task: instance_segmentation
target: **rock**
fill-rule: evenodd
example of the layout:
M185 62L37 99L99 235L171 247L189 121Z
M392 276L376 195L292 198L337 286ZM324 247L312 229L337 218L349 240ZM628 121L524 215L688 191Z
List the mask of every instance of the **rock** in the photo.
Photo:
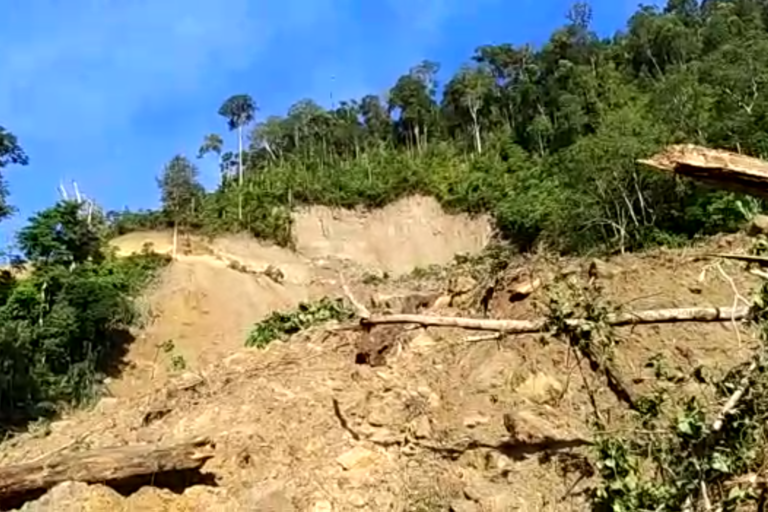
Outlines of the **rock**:
M768 215L756 215L750 222L747 228L747 234L750 236L756 236L761 234L766 235L768 234Z
M25 503L18 512L79 512L85 510L96 512L123 512L126 508L122 497L112 489L101 485L90 485L78 482L64 482L50 489L47 493L37 500Z
M528 297L541 286L541 280L537 278L535 279L526 279L513 284L509 288L509 302L518 302Z
M512 440L522 443L531 444L554 440L573 440L568 436L559 431L547 420L527 410L524 409L504 414L503 419L504 425Z
M449 293L454 296L464 294L469 292L473 290L477 285L476 280L466 274L462 274L454 278L449 281Z
M450 505L450 512L477 512L480 510L478 505L474 502L469 500L463 499L453 501Z
M272 280L278 284L282 284L285 279L285 275L280 269L275 266L270 264L266 268L264 271L264 275L268 277Z
M577 263L570 263L559 272L562 277L566 277L574 275L579 273L581 269Z
M436 344L435 340L428 334L422 329L410 342L410 346L415 349L422 349L431 347Z
M381 445L387 446L399 444L402 444L402 435L393 432L385 428L376 429L368 439L372 442Z
M515 497L506 492L500 492L500 493L485 499L480 502L480 506L483 511L494 512L506 512L512 510L518 510L519 508L516 503Z
M256 510L266 512L294 512L296 509L292 502L286 494L282 484L279 482L272 481L261 484L247 491L247 501L250 510Z
M432 437L432 429L431 424L428 417L422 415L414 421L413 430L414 436L418 439L427 439Z
M598 278L609 279L614 277L621 273L619 269L602 260L595 258L591 262L588 268L588 274L589 278Z
M442 295L436 299L431 309L439 310L444 309L450 307L453 298L449 295Z
M380 427L389 424L391 420L392 415L390 409L385 405L380 403L376 403L372 408L366 419L368 424L375 427Z
M326 500L320 500L322 501L315 502L311 509L311 512L333 512L333 508L331 503Z
M190 390L195 389L205 383L204 378L198 374L191 372L185 372L179 377L173 380L172 384L173 388L180 391L185 390Z
M536 403L543 404L551 401L559 397L563 390L562 384L555 378L541 372L536 373L528 376L526 380L516 388L516 392L523 397Z
M364 507L367 503L367 499L359 493L353 492L348 495L347 500L353 507L360 508Z
M100 399L94 410L101 414L108 414L116 409L115 408L119 403L118 399L113 397L105 397Z
M489 421L488 417L478 414L477 414L466 417L463 421L464 426L468 428L474 428L481 425L487 424Z
M343 469L348 470L366 467L372 463L375 455L372 451L358 446L337 457L337 462L341 465Z

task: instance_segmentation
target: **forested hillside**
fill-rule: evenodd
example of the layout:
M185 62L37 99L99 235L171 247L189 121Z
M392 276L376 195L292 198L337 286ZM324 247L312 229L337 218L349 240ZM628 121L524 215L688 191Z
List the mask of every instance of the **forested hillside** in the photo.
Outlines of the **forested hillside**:
M0 435L5 435L6 429L58 411L62 403L81 403L93 397L100 379L118 369L114 367L131 338L128 328L141 318L133 300L158 269L168 262L167 257L151 253L145 253L117 259L106 245L111 231L103 215L86 204L74 201L62 201L28 219L28 224L17 233L16 239L20 254L8 255L13 265L0 270ZM27 165L29 159L14 134L0 127L0 171L11 165ZM0 221L14 212L8 201L8 190L4 183L0 187Z
M626 29L611 39L600 39L590 28L591 10L587 3L576 3L567 14L566 23L539 48L506 44L480 46L460 70L443 82L439 63L423 61L398 78L385 97L373 95L341 101L328 111L309 99L297 101L283 117L259 117L258 100L243 94L230 97L220 108L223 128L242 133L243 149L225 147L221 134L205 135L198 157L219 158L223 180L217 191L205 196L199 188L190 188L158 213L120 214L120 230L170 223L181 212L180 221L213 231L247 230L260 237L290 245L290 208L296 205L379 206L411 193L430 194L451 210L492 213L502 234L525 249L539 239L560 250L637 248L652 243L668 243L698 234L730 229L761 206L750 199L710 193L638 167L634 161L668 143L688 141L760 156L767 151L768 4L759 0L670 0L665 8L642 7L628 20ZM194 161L179 156L173 161L193 169Z

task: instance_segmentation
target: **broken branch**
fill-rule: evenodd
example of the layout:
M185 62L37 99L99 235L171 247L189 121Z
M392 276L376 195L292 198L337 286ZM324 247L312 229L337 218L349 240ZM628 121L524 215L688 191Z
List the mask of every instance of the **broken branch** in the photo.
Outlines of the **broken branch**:
M649 158L637 161L659 170L670 172L695 179L706 185L761 197L768 197L768 162L755 158L727 151L711 149L690 144L669 146L664 151Z

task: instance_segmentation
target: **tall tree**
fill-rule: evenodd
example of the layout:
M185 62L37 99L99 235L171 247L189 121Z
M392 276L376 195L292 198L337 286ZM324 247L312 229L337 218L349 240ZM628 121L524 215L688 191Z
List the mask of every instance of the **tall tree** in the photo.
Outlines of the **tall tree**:
M230 130L237 130L238 134L238 184L240 189L239 193L238 210L239 221L242 221L242 196L243 174L243 129L254 120L257 107L253 99L248 94L238 94L230 97L222 104L218 112L222 116L226 118Z
M50 265L77 265L89 260L98 263L103 260L102 243L98 230L82 216L82 204L73 200L63 200L54 206L39 213L29 219L29 224L19 232L17 239L19 246L24 253L27 259L44 263Z
M489 69L485 66L470 67L465 65L447 85L443 97L443 107L452 111L458 123L464 127L470 126L475 150L478 154L482 153L482 145L480 112L486 102L491 99L494 84L494 80ZM467 121L465 113L470 117Z
M176 155L165 167L161 175L157 180L161 193L162 208L172 220L174 228L173 257L176 256L178 229L179 225L187 225L194 219L196 206L204 190L198 181L198 168L182 155Z
M223 183L225 171L222 160L222 155L224 143L222 137L217 134L207 134L204 138L202 143L198 151L197 158L200 159L210 153L216 154L220 173L221 173L221 183Z

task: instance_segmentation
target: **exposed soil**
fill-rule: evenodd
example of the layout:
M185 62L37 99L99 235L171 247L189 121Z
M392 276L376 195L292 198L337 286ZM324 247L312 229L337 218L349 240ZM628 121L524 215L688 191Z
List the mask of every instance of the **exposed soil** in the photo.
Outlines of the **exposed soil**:
M103 485L64 483L22 509L28 511L238 510L293 511L428 511L553 511L584 510L592 478L586 461L590 405L576 362L560 342L541 343L541 335L510 336L500 340L473 341L463 330L396 327L386 333L393 340L381 366L355 364L360 333L318 328L260 350L242 348L248 328L265 314L323 294L341 294L340 271L361 299L422 289L446 294L475 283L466 275L447 281L421 274L372 285L362 268L393 271L448 262L450 251L477 252L485 241L466 218L452 224L451 217L421 209L423 217L413 216L412 202L396 207L388 219L343 213L338 221L362 218L335 240L341 226L323 235L328 245L301 236L315 228L299 227L299 255L239 238L203 242L171 266L147 297L154 315L127 356L133 367L109 385L113 393L89 410L74 411L60 420L33 429L0 446L0 464L18 463L53 453L136 443L169 443L203 435L215 439L217 455L203 466L209 480L174 492L147 484L126 497ZM736 290L748 299L757 282L737 263L722 263L724 274L701 254L716 249L743 251L749 242L744 236L722 237L685 250L663 250L594 262L534 256L514 260L506 273L510 282L523 276L550 284L557 276L570 273L597 280L611 301L635 309L699 305L732 306ZM619 364L625 376L641 389L650 356L661 354L684 373L703 363L716 370L746 357L752 340L746 330L728 323L670 324L620 329ZM488 316L525 319L540 316L536 304L547 299L542 288L524 300L509 302L508 285L495 291ZM141 234L116 241L124 252L138 250L150 238L159 250L168 248L168 234ZM437 223L457 229L459 241L434 238L437 249L431 254L424 230ZM427 314L467 313L468 304L458 300L433 302ZM281 284L260 273L271 263L286 274ZM399 239L377 246L368 225ZM176 352L165 354L156 345L173 338ZM172 355L183 355L187 370L172 369ZM336 248L344 248L351 262L329 257ZM404 229L403 211L421 227ZM607 391L598 400L623 408ZM393 303L379 297L378 307L404 307ZM349 246L357 235L367 240ZM389 245L390 256L380 253Z

